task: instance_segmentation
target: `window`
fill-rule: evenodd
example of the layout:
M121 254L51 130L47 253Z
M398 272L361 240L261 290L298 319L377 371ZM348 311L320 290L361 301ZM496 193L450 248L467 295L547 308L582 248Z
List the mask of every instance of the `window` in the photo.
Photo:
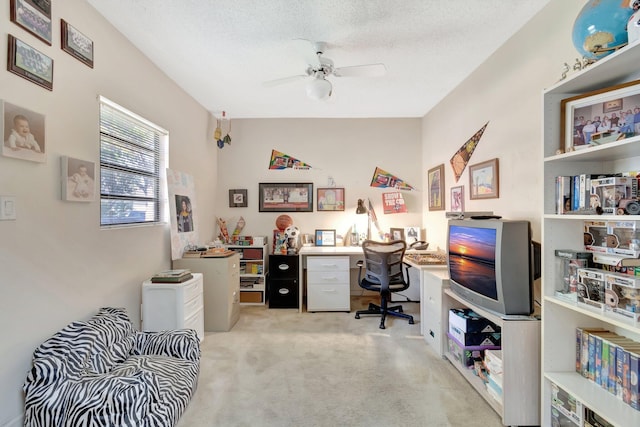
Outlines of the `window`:
M103 97L100 97L100 223L102 227L128 225L151 224L160 223L163 218L162 206L166 193L166 180L165 176L166 164L165 156L168 132Z

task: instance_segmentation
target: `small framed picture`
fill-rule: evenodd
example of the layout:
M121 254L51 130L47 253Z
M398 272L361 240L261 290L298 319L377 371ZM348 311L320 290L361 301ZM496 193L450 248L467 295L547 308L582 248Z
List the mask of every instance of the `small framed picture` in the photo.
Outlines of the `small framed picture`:
M404 228L391 228L390 231L390 236L391 240L405 240L405 232Z
M2 119L2 123L0 129L4 128L3 135L2 156L43 163L46 162L45 115L29 110L20 106L6 102L0 101L0 108Z
M44 42L48 45L52 45L51 1L38 0L34 1L20 0L10 0L10 20L29 32Z
M451 188L450 193L451 200L451 204L450 208L452 212L464 212L464 186L457 186Z
M313 212L313 183L259 183L258 194L259 192L259 212Z
M315 246L336 246L336 229L315 229Z
M408 246L418 241L420 241L421 235L421 231L420 227L416 226L412 226L414 227L404 227L404 238Z
M344 211L345 207L345 189L332 187L333 188L317 188L317 211Z
M96 171L94 162L82 160L65 156L61 156L61 162L62 184L62 199L66 201L89 202L95 200L95 181Z
M91 68L93 68L94 54L93 41L64 20L61 18L61 49Z
M469 166L469 174L470 200L497 198L499 197L499 176L498 159L497 158Z
M8 71L20 76L38 85L51 91L53 90L53 68L54 64L53 59L34 48L11 35L8 35Z
M443 193L444 189L444 164L442 164L433 168L428 171L428 181L429 203L428 207L430 211L444 210L444 197Z
M229 207L248 207L247 194L247 189L229 189Z

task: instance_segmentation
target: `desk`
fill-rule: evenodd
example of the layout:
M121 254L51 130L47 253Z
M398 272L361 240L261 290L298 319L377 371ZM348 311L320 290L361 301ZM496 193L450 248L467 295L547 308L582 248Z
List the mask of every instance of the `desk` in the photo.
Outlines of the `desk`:
M335 256L333 257L345 256L349 256L349 268L353 269L357 268L357 260L364 260L363 248L359 246L341 246L331 247L309 246L303 246L299 251L299 312L303 312L303 307L307 261L307 257L312 256ZM414 283L418 287L423 280L422 270L446 270L446 265L423 264L419 264L406 257L405 262L421 272L419 283ZM404 254L425 254L434 253L434 251L418 250L407 250Z

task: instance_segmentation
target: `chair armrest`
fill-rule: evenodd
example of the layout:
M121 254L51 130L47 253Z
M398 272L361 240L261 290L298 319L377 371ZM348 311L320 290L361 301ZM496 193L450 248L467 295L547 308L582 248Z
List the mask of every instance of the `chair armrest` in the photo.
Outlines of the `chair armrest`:
M413 267L412 266L404 261L402 261L402 263L405 267L405 273L404 275L407 285L410 285L410 279L409 268Z
M200 349L199 340L195 331L191 329L180 329L158 332L140 332L136 333L134 346L131 352L136 355L158 355L172 357L197 362L200 358Z
M359 269L358 272L358 276L357 283L359 284L361 283L361 279L362 271L364 265L364 261L362 260L358 260L356 264L356 265Z

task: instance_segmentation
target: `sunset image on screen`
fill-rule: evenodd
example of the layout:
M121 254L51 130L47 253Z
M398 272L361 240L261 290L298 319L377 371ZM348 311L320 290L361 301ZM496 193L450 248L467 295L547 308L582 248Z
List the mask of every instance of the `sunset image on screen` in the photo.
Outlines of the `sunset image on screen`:
M497 300L496 276L495 269L496 229L484 228L465 227L452 225L449 231L449 256L450 278L457 283L473 291Z

